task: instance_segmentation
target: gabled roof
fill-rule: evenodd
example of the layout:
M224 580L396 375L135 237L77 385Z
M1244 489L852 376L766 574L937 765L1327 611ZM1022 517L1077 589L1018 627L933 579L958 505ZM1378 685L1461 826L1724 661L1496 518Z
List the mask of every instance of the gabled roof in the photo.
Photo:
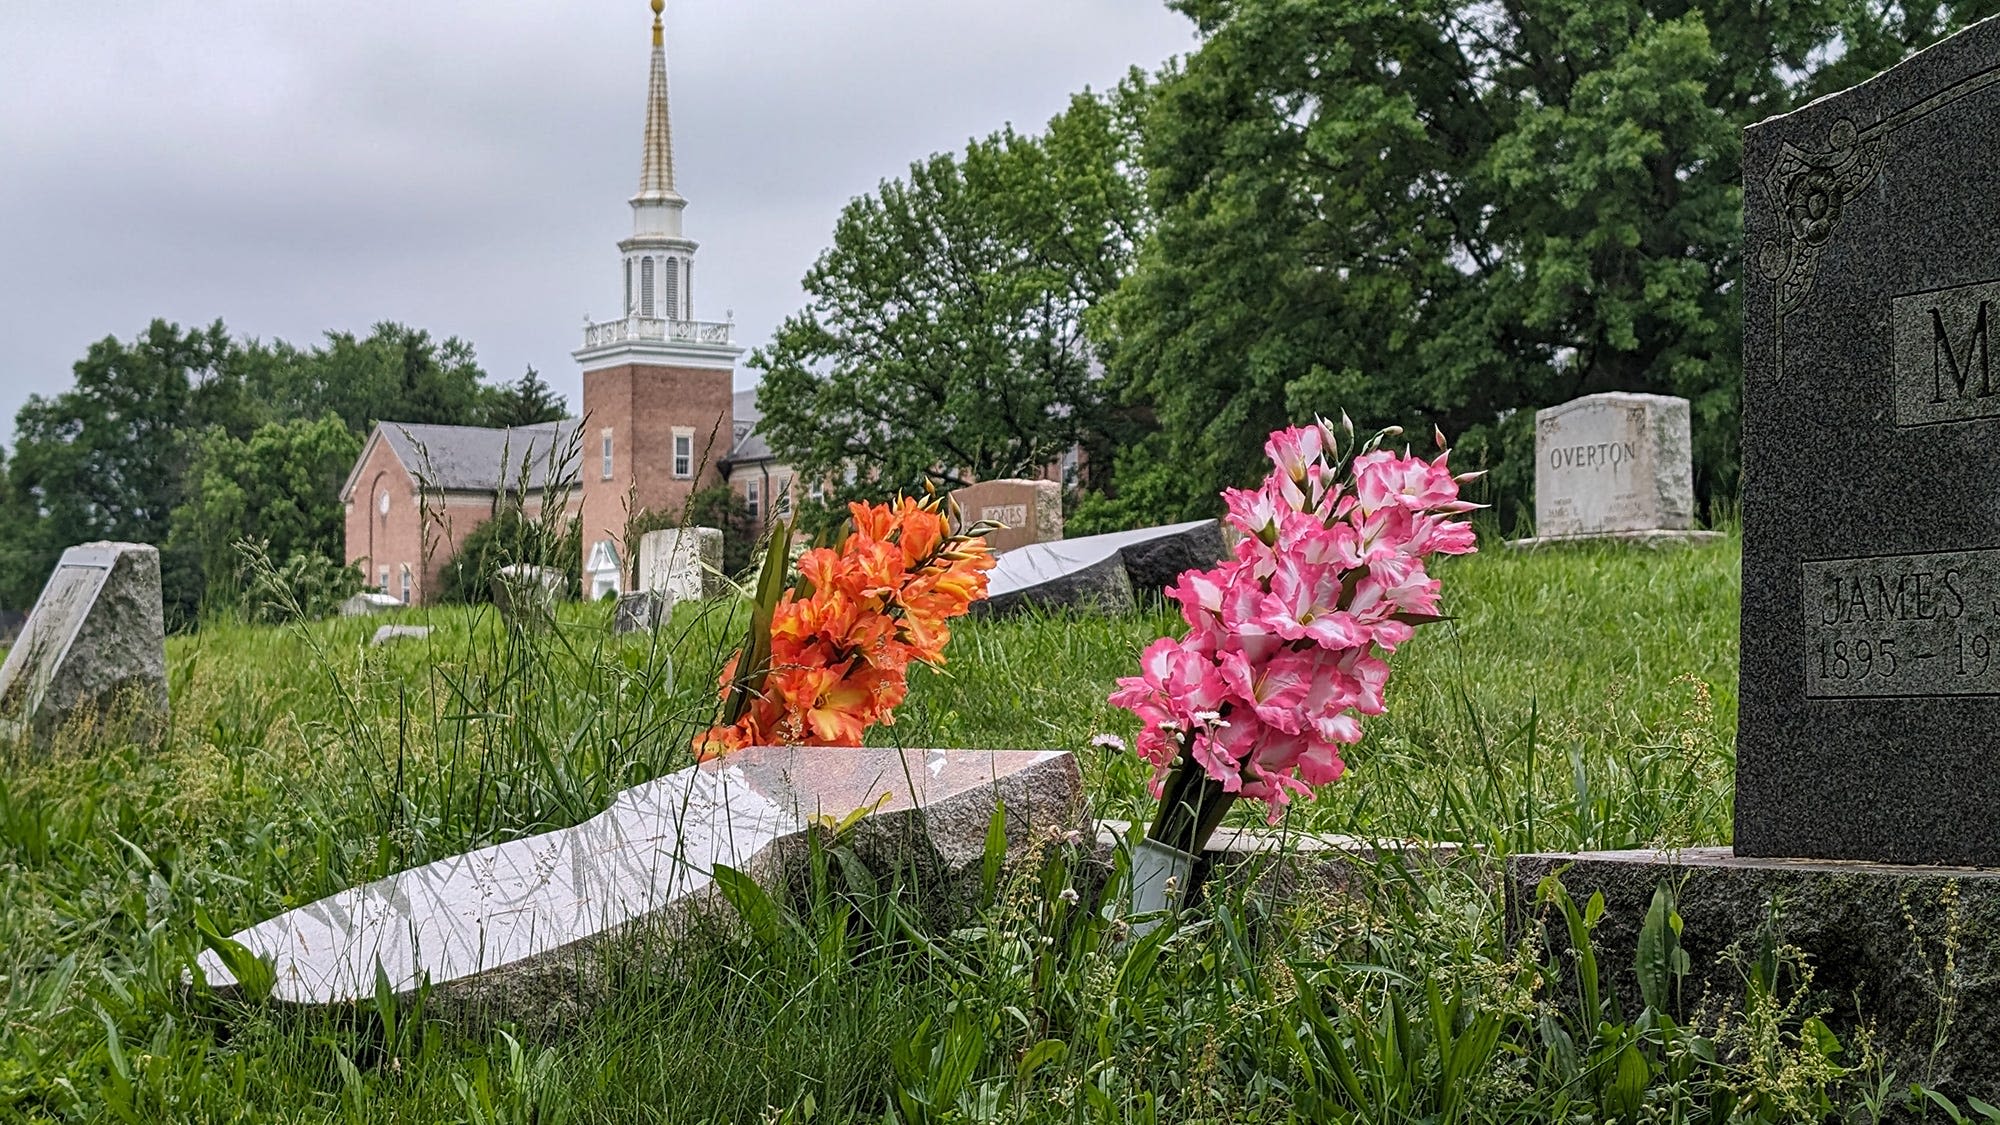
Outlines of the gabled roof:
M427 488L438 490L498 493L504 489L545 490L554 476L558 484L575 484L577 468L574 442L578 422L567 420L521 427L495 428L392 422L378 423L341 492L342 499L350 497L356 484L355 478L377 441L384 442L411 477Z
M775 455L764 436L758 431L761 421L761 412L757 404L757 390L754 388L733 393L733 444L725 460L734 464L770 460L775 460Z

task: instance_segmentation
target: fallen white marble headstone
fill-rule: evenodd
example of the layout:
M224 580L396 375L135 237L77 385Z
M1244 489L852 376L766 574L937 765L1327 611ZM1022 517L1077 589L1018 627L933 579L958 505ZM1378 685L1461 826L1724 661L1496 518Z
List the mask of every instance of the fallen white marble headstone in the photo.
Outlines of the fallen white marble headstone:
M717 863L772 878L783 874L758 861L821 816L837 821L856 809L871 808L856 832L910 853L911 865L950 875L979 870L994 802L1005 801L1010 846L1019 847L1033 831L1068 831L1084 823L1079 769L1068 752L754 747L629 789L599 816L572 828L495 845L387 877L281 915L236 934L233 939L274 965L274 998L300 1004L334 1004L375 996L379 971L399 996L428 983L434 997L522 1003L524 993L575 992L573 977L591 972L587 950L598 940L664 921L710 888ZM218 955L210 950L198 962L210 985L227 990L237 983Z

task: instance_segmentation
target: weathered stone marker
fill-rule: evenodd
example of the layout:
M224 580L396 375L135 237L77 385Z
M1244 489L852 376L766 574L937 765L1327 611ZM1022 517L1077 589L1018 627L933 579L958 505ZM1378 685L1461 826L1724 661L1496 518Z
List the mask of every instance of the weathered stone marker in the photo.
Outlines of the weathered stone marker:
M1734 846L1512 857L1508 894L1517 922L1532 918L1537 881L1555 874L1578 903L1601 891L1608 905L1597 938L1599 965L1631 965L1648 903L1661 885L1676 893L1691 970L1684 995L1741 995L1742 977L1722 951L1753 947L1775 911L1784 941L1805 953L1836 1032L1868 1024L1888 1070L1955 1097L2000 1091L2000 772L1995 757L2000 717L2000 391L1990 353L2000 295L2000 20L1985 20L1857 87L1753 127L1746 136L1741 650ZM1631 1006L1637 991L1630 972L1611 980ZM1543 930L1563 945L1560 924Z
M664 529L646 533L640 541L639 585L641 590L664 591L678 601L722 596L726 586L721 570L723 559L723 534L719 529L697 527Z
M642 590L619 595L614 610L613 633L618 634L657 631L669 620L675 603L672 595L664 590Z
M100 542L68 548L58 563L0 671L0 737L27 737L44 744L73 724L103 720L124 724L118 730L142 741L154 741L165 732L168 714L162 595L158 552L152 545Z
M1689 402L1670 396L1613 392L1586 396L1536 413L1536 537L1515 542L1517 547L1584 539L1612 538L1641 541L1692 540L1715 537L1715 532L1695 531Z
M1055 481L1006 478L979 482L954 491L951 498L959 507L962 518L969 523L991 522L1004 525L984 537L995 552L1004 552L1035 543L1061 540L1063 536L1062 492L1061 484Z
M505 621L531 628L553 625L556 603L567 581L562 572L553 568L521 564L515 564L497 569L488 584L496 609Z
M375 995L378 966L399 996L428 981L435 999L515 1012L548 1001L587 1002L598 966L592 955L596 943L667 931L713 903L714 868L725 864L771 885L795 873L809 824L869 808L850 838L857 856L922 877L940 894L960 893L979 878L993 807L1004 803L1010 847L1021 847L1034 832L1079 830L1084 826L1080 773L1067 752L810 748L753 748L628 789L606 811L574 828L504 843L394 875L268 920L233 938L274 963L276 999L301 1004L335 1004ZM199 964L211 984L229 988L236 981L212 951Z

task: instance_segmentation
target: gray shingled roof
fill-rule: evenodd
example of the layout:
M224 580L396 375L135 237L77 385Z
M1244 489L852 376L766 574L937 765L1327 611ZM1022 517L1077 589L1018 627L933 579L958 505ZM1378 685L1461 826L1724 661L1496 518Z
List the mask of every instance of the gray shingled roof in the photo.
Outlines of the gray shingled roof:
M380 425L381 434L407 470L427 486L444 490L495 492L524 483L529 491L546 488L551 474L575 483L577 467L573 440L578 423L573 420L511 428L495 428L386 422Z
M757 405L757 389L753 389L735 392L733 397L734 443L726 459L733 464L775 459L775 455L764 436L757 430L761 419L761 412Z

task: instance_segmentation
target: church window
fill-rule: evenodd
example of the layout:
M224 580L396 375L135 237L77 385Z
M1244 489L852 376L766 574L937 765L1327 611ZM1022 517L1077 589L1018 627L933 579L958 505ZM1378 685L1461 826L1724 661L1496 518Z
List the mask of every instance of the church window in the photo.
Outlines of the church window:
M654 263L651 257L641 258L640 281L640 315L649 318L654 317Z
M406 605L411 602L412 594L412 573L409 566L404 565L401 570L401 600Z
M676 428L672 436L672 472L674 477L682 479L692 478L693 474L692 450L693 432L689 429Z
M693 320L693 301L692 260L690 259L684 262L684 274L682 286L684 306L684 319Z
M378 589L384 593L388 592L390 585L390 568L386 565L379 568L379 576Z
M614 464L614 457L613 430L607 428L601 432L601 477L608 480L613 476Z
M628 257L624 264L624 315L631 316L634 310L633 302L632 267L632 261Z
M668 318L679 319L681 315L681 306L679 298L678 269L678 260L672 257L663 258L663 307Z

